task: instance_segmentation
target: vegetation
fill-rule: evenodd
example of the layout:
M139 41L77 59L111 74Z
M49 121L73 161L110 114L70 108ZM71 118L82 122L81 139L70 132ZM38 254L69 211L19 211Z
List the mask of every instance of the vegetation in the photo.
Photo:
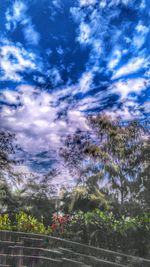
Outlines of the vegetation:
M71 190L63 190L63 194L61 197L61 205L56 205L56 196L50 185L51 178L57 175L57 170L51 170L47 175L27 177L23 180L23 176L16 173L14 167L17 163L14 159L15 148L14 143L14 136L10 133L1 132L0 137L0 167L1 171L0 176L0 230L12 230L54 235L63 237L112 250L121 251L144 257L150 257L150 160L150 138L149 125L138 121L124 122L124 123L119 120L112 121L105 116L93 116L88 119L89 127L89 131L83 132L79 129L76 133L67 137L60 151L60 155L71 175L76 182L76 186Z
M0 230L7 230L16 231L33 233L44 234L51 234L52 230L51 231L51 227L46 227L43 223L42 221L39 221L34 217L23 212L19 212L21 213L16 214L11 220L8 214L0 215Z

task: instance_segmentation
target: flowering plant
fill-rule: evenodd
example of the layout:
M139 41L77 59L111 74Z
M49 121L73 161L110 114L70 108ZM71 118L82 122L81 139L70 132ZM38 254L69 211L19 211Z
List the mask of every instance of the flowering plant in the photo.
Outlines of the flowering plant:
M54 214L52 218L53 224L52 223L51 228L53 231L57 231L61 233L64 233L64 229L67 224L68 224L70 220L70 216L66 214L64 215L60 215Z

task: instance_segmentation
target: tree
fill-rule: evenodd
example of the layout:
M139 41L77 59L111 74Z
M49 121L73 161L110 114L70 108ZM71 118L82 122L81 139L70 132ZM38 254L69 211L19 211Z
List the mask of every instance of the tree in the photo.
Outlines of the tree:
M79 131L69 138L65 144L62 155L70 168L72 173L74 172L79 175L80 180L84 181L87 187L92 188L94 193L95 188L100 189L101 180L106 183L105 192L108 193L112 203L113 209L115 209L118 214L126 214L133 212L130 206L131 202L134 207L138 207L139 203L138 196L140 191L137 182L144 175L146 175L144 180L147 184L149 180L149 164L145 165L145 157L148 157L149 153L149 149L145 142L146 130L145 126L138 121L124 122L117 120L113 121L106 116L99 115L90 117L88 120L91 127L91 131L88 135ZM104 188L100 190L104 192Z
M70 174L73 176L74 180L78 183L84 183L85 175L86 173L85 168L87 168L86 164L85 149L88 146L89 142L89 133L82 132L82 131L78 129L75 133L74 135L68 135L64 142L64 143L63 147L60 148L59 155L63 158L65 165L65 167L69 169Z
M108 210L108 202L106 199L105 193L100 190L95 186L93 187L86 185L82 185L72 188L74 189L70 192L68 192L66 191L62 199L63 203L63 211L66 213L73 213L78 211L82 211L85 212L94 210L96 208L105 209L107 208Z
M45 224L48 225L50 224L51 217L54 212L56 211L55 194L56 194L54 186L52 186L51 181L52 177L55 177L57 174L57 170L53 169L48 173L44 175L33 174L32 176L25 185L24 188L25 188L25 192L24 196L22 200L26 205L26 207L24 207L24 211L25 211L36 217L38 219L42 219Z
M105 116L98 116L96 117L91 117L90 122L96 133L98 141L96 145L96 150L93 149L93 145L89 146L88 152L95 157L95 151L99 157L100 162L102 170L104 168L105 177L110 181L111 189L113 193L114 197L120 205L120 214L127 214L129 210L130 205L138 205L137 198L137 187L136 183L141 175L146 172L148 176L147 175L147 179L149 175L145 168L149 168L145 161L146 153L149 154L148 150L148 146L146 145L145 138L147 135L147 131L144 125L138 121L133 121L123 124L120 120L113 121L109 119ZM130 210L131 213L131 207Z
M10 180L13 184L15 180L15 175L13 171L13 167L16 162L14 162L16 161L9 156L13 154L14 154L15 149L13 143L15 137L12 133L8 132L2 132L4 131L0 132L0 198L1 210L2 212L9 208L12 204L13 203L12 196L12 192L10 182Z
M150 212L150 137L148 133L147 136L144 141L143 147L142 147L140 156L138 162L139 166L140 165L142 161L144 166L142 169L140 173L138 173L138 177L137 179L136 186L138 194L137 193L137 198L140 204L142 209L148 212Z

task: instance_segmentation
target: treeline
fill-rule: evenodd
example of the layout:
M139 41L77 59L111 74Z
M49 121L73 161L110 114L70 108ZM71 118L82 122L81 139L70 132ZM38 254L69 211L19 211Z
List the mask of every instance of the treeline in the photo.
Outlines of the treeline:
M14 136L10 133L0 132L0 167L1 171L0 182L0 204L1 220L3 223L3 216L7 216L11 229L19 230L17 218L26 219L27 228L21 230L35 232L40 232L61 236L86 243L114 250L117 250L145 257L150 257L150 163L150 130L148 122L135 121L125 122L109 119L107 116L97 115L88 118L89 129L86 133L78 129L74 134L67 136L60 150L59 154L73 179L76 181L76 185L71 191L64 188L61 194L58 198L54 197L55 193L50 185L51 179L57 176L57 170L52 170L47 174L39 177L33 176L29 179L23 179L22 175L15 172L14 167L17 163L12 155L17 150L14 146ZM6 228L2 222L0 228ZM30 225L35 221L36 227Z

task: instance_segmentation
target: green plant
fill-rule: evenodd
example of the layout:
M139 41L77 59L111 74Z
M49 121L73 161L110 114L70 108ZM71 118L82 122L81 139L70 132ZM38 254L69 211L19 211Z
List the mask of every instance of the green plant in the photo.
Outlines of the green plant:
M0 230L11 230L12 226L11 228L11 222L9 218L8 214L1 215L0 213Z

